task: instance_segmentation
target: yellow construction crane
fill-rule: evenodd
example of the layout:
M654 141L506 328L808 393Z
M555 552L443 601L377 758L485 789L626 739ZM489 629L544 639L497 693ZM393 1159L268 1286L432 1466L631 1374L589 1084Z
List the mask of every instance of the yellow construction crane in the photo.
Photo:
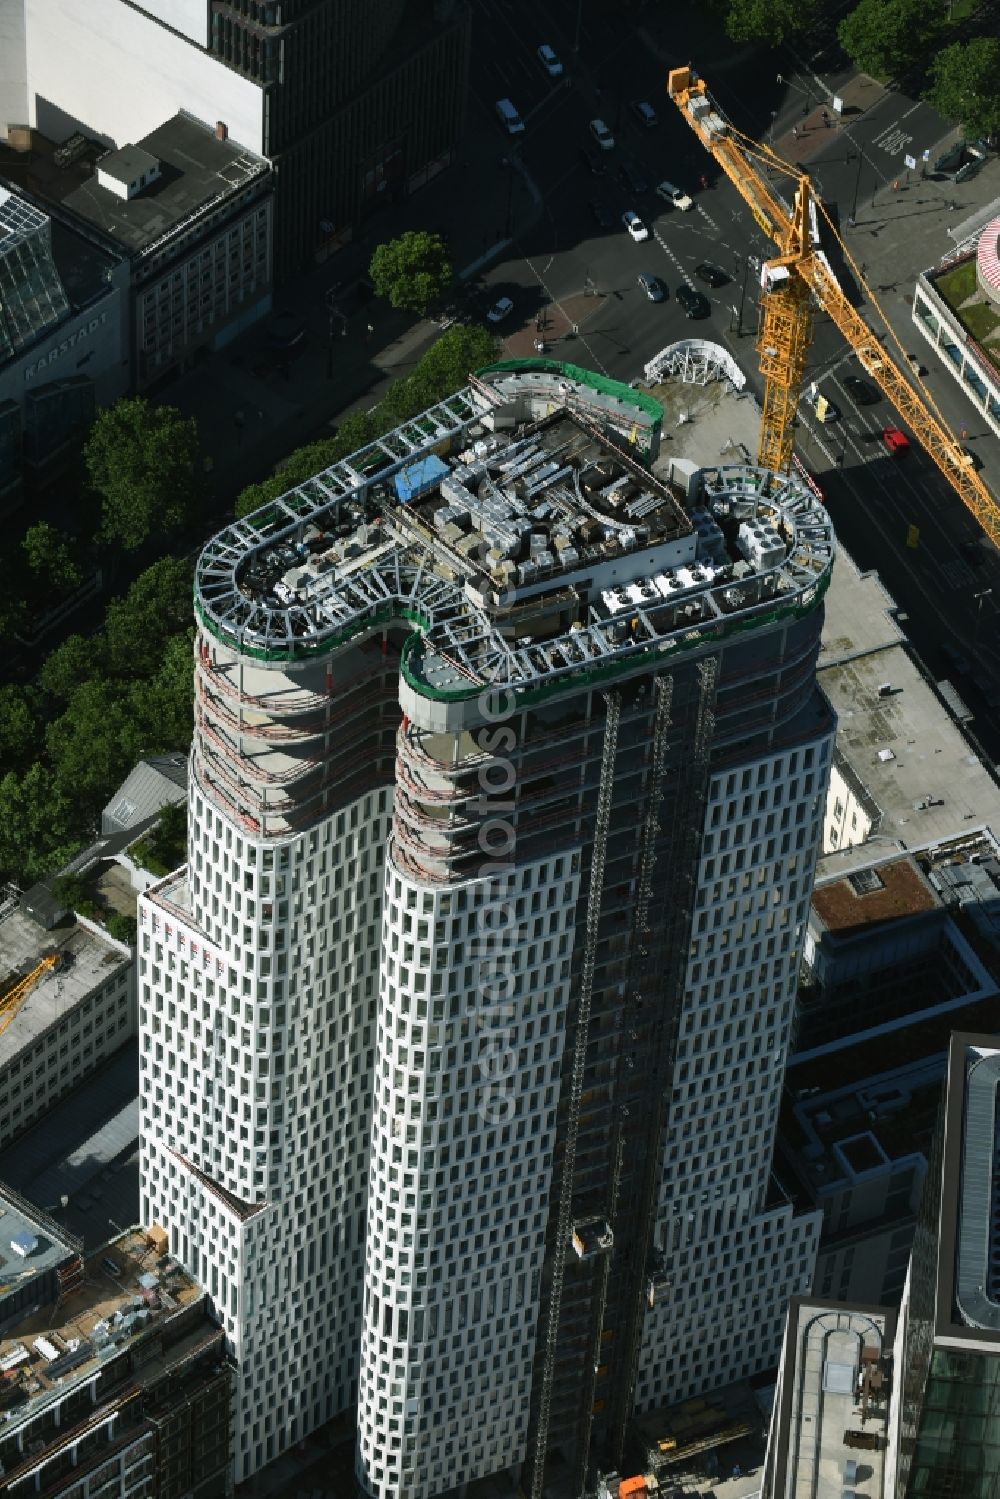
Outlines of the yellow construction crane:
M811 340L813 302L829 315L864 368L879 386L993 542L1000 547L1000 506L975 471L972 461L945 423L925 388L920 392L882 345L884 337L894 341L904 365L908 359L811 185L810 177L732 126L715 105L703 81L689 66L669 71L667 91L685 119L747 203L758 227L776 242L780 253L762 268L762 309L757 346L765 387L757 460L762 466L787 472L792 460L793 422ZM867 298L882 319L887 333L877 336L845 297L819 243L818 225L821 214ZM792 209L764 176L763 167L782 173L796 182Z
M41 977L48 971L57 967L61 962L60 954L49 954L42 958L33 970L0 998L0 1036L13 1020L23 1002Z

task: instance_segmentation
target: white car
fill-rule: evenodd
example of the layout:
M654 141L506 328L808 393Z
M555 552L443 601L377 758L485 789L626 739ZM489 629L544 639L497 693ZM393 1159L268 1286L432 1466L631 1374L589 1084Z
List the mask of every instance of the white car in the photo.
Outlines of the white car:
M657 195L680 211L689 211L693 206L693 199L680 188L668 181L664 180L657 185L656 190Z
M537 56L544 70L550 77L555 78L562 76L563 72L563 66L551 46L544 44L538 47Z
M487 320L493 323L499 323L505 320L513 310L514 304L511 298L503 296L487 311Z
M627 210L622 216L622 221L634 242L641 242L649 239L649 231L639 216L632 210Z
M601 149L606 151L614 148L614 137L605 122L599 118L591 120L589 126L590 132Z

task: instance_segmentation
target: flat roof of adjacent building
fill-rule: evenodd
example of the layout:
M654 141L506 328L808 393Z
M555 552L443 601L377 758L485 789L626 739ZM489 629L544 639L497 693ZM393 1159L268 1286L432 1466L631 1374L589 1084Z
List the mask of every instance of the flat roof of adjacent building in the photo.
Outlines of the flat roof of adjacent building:
M26 1399L9 1414L7 1422L13 1422L66 1393L67 1388L88 1377L103 1362L117 1355L129 1341L204 1298L204 1289L172 1258L160 1256L149 1234L139 1228L128 1228L87 1258L83 1280L61 1302L38 1307L0 1336L0 1364L15 1376ZM209 1325L193 1334L194 1345L220 1337L219 1328Z
M79 1243L72 1234L60 1232L54 1222L0 1183L0 1317L2 1317L4 1299L25 1286L26 1282L61 1264L79 1250Z
M841 547L825 601L826 615L817 679L838 714L837 747L881 813L877 833L881 850L917 848L986 826L1000 828L1000 786L905 648L903 634L892 614L894 603L875 574L862 574ZM818 877L871 864L874 851L872 841L823 855L818 867Z
M825 1499L858 1489L865 1494L882 1494L890 1385L889 1368L896 1315L887 1309L795 1297L790 1300L783 1357L780 1396L773 1422L769 1452L773 1499Z
M813 892L812 909L828 933L840 935L937 908L941 903L913 858L905 857L881 862L875 867L860 869L817 885Z
M0 1068L58 1021L64 1018L89 994L119 971L130 967L132 960L126 949L109 937L101 937L73 917L49 932L42 929L19 909L0 920L0 984L4 993L35 968L46 954L57 954L62 962L41 975L22 1001L15 1015L0 1037Z
M135 144L97 160L95 170L62 199L66 208L89 222L131 255L139 255L188 219L217 205L269 171L268 162L228 139L219 139L212 128L182 110ZM123 199L99 183L97 174L109 160L116 176L115 164L125 153L135 153L136 162L159 162L160 176L130 200Z
M933 1185L940 1192L939 1205L935 1335L961 1339L965 1343L982 1345L995 1355L1000 1342L1000 1222L996 1210L1000 1183L1000 1035L957 1032L952 1035L948 1067L941 1180Z

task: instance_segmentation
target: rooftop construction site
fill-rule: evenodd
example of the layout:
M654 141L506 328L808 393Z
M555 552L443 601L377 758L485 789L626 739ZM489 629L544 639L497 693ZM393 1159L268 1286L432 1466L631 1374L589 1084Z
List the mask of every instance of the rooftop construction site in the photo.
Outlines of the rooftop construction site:
M643 669L643 657L711 643L777 607L813 608L828 584L834 548L832 526L817 496L797 480L744 463L704 468L683 460L647 469L635 456L644 446L655 460L657 428L650 435L650 399L623 387L595 396L583 380L501 370L489 372L445 403L216 536L201 556L196 581L197 610L207 631L244 657L276 668L326 655L392 621L409 621L423 632L403 650L402 677L419 696L446 702L472 697L488 682L556 691L616 658L614 674Z

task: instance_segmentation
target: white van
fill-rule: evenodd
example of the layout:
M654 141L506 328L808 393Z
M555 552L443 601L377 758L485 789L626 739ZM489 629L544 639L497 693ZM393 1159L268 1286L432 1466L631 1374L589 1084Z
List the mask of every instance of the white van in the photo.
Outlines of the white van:
M497 101L495 106L498 119L510 135L516 135L524 132L525 126L511 100L506 98Z

